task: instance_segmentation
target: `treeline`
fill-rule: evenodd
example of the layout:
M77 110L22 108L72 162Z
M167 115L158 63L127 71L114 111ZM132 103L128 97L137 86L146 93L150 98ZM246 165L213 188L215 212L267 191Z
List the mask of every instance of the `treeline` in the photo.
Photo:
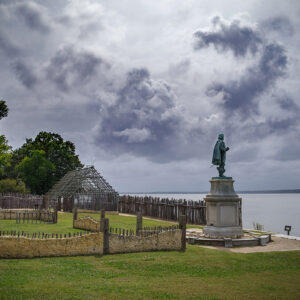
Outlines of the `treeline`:
M35 138L26 139L25 143L20 148L12 149L4 135L0 135L0 193L25 193L44 194L61 178L69 171L83 166L75 152L75 145L69 141L64 141L60 134L41 131ZM9 110L4 100L0 100L0 120L8 115Z

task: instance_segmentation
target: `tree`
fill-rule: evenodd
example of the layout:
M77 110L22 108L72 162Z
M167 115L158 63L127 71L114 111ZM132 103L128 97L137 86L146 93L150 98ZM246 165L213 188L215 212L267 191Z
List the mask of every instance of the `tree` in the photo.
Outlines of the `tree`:
M12 156L11 151L11 145L10 147L7 143L6 137L4 135L0 135L0 179L6 177L5 171L10 165Z
M6 137L4 135L0 135L0 179L5 177L5 170L10 166L11 156L12 158L11 152L11 148L7 143ZM0 120L5 117L7 117L9 109L8 108L4 100L0 100Z
M5 117L7 117L9 109L8 108L4 100L0 100L0 120Z
M39 194L44 194L50 189L53 184L54 179L55 165L48 160L45 156L45 151L41 150L33 150L30 157L25 157L16 167L17 170L27 186L31 189L31 192Z
M23 194L31 192L26 188L25 184L22 180L8 179L2 179L4 180L0 180L0 193L21 193Z
M62 137L58 134L47 132L40 132L35 139L26 139L26 143L18 149L14 151L13 150L12 163L13 168L22 161L26 157L31 157L34 150L43 150L45 153L45 158L51 162L55 166L55 170L53 176L52 185L56 182L66 174L67 172L83 166L80 161L78 157L75 153L75 146L72 142L68 141L64 141ZM18 176L14 173L14 177Z

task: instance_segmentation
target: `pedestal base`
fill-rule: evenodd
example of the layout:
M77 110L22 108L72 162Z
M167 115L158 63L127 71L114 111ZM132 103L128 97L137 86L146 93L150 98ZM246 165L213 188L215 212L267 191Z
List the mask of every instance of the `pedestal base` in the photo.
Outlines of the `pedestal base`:
M211 189L209 194L205 197L206 205L206 222L207 226L203 230L205 237L212 238L239 238L243 236L242 226L241 209L241 198L235 193L233 185L234 180L230 178L214 178L210 181L211 185Z
M243 236L244 235L242 229L243 228L239 226L225 227L207 226L203 228L203 232L205 236L205 237L212 238L239 238Z

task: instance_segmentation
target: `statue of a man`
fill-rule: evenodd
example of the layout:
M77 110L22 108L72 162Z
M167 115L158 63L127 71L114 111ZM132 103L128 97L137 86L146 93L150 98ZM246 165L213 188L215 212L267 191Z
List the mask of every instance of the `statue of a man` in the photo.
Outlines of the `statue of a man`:
M218 139L218 140L215 145L213 153L212 162L213 165L218 165L217 169L219 172L219 177L226 177L223 175L225 171L226 151L230 150L228 149L230 148L225 146L224 138L224 134L219 134Z

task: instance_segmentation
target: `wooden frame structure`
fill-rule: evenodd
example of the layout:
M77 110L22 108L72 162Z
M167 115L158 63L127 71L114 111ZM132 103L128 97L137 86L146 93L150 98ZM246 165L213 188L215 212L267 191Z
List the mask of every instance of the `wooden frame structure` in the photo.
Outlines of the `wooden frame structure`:
M112 187L100 174L93 166L89 166L77 169L69 172L58 182L51 189L46 195L46 196L50 202L50 206L57 206L60 211L62 205L64 211L71 211L75 207L82 209L97 210L105 209L111 211L116 211L118 203L118 194Z

